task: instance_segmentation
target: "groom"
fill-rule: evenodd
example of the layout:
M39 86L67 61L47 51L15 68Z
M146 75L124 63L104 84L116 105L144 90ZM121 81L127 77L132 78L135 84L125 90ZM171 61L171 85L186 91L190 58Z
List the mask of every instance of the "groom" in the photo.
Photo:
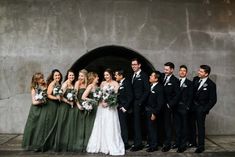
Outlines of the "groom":
M150 86L149 87L148 77L141 69L141 65L140 61L136 58L134 58L133 60L132 58L131 66L132 68L134 73L132 77L132 85L134 97L133 102L133 106L134 124L134 144L130 151L137 151L142 149L143 148L141 130L141 111L142 113L141 109L145 106L145 102L148 96L149 92Z
M133 97L133 93L131 83L131 81L125 77L125 75L124 70L116 70L115 73L115 77L117 82L119 82L120 88L119 86L118 93L117 101L118 103L118 112L120 124L121 130L121 134L125 147L126 150L130 148L130 146L128 143L128 133L127 118L128 114L127 112L131 104Z

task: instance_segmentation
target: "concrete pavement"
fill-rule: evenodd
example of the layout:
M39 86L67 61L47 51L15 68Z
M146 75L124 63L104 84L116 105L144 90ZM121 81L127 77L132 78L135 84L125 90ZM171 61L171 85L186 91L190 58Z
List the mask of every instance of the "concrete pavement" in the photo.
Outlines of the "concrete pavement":
M202 156L211 157L209 156L218 157L235 157L235 136L207 136L206 143L206 150L204 153L200 154L195 154L194 152L195 148L191 148L186 151L183 153L177 153L175 149L165 153L158 151L151 153L146 153L145 149L137 152L133 152L127 151L125 156L134 156L138 157L147 156L154 156L175 157L187 157ZM14 134L0 134L0 156L10 156L31 157L41 157L56 156L54 157L61 156L83 156L88 157L93 156L91 157L98 156L108 156L106 155L102 154L98 154L76 153L70 153L66 152L66 153L47 152L41 153L42 152L37 153L29 151L24 151L21 147L22 135Z

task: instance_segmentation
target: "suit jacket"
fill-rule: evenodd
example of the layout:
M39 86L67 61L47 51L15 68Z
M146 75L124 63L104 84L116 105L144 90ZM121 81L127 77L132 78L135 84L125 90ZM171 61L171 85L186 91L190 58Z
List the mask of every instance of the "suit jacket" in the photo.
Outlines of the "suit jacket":
M169 80L167 84L165 85L164 86L164 90L165 100L167 104L170 104L168 105L172 108L176 106L174 105L177 105L178 101L178 95L180 91L180 83L178 79L173 75L172 75Z
M198 91L198 82L200 78L198 77L194 77L193 82L194 91L194 95L193 104L196 109L198 105L203 107L203 112L207 113L208 114L211 108L215 105L217 101L216 85L209 77L206 81Z
M117 101L119 105L117 106L121 108L122 107L123 107L127 110L129 108L133 98L133 93L132 89L131 82L129 79L125 78L119 88L118 91Z
M150 88L147 75L142 71L141 71L139 75L137 75L135 79L134 78L132 86L134 95L134 100L137 100L139 105L142 105L147 98L149 93L149 88Z
M150 93L147 100L147 103L146 108L145 106L147 112L150 112L156 115L160 113L161 107L163 106L164 102L164 90L163 85L162 85L159 83L157 83L152 90L152 92L150 89Z
M193 95L193 84L191 80L190 82L190 80L186 78L184 82L180 88L180 91L178 97L178 106L184 105L183 106L186 108L184 109L189 109L192 103Z

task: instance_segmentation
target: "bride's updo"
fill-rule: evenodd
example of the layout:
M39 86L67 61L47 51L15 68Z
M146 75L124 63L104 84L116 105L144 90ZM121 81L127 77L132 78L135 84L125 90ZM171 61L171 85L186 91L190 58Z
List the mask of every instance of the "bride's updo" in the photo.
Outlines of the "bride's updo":
M92 83L97 76L98 78L98 74L94 72L89 72L87 76L88 80L88 85Z

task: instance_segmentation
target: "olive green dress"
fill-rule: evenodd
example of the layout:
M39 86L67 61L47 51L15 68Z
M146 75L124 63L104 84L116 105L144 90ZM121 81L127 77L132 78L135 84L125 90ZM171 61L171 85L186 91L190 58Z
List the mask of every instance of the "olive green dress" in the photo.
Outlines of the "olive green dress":
M32 104L30 108L30 109L27 121L25 126L22 143L22 148L24 148L26 150L37 150L39 149L45 133L45 131L43 127L45 123L45 119L41 117L45 116L45 111L44 113L43 106L46 104L42 104L34 105Z
M55 129L51 132L55 132L55 137L54 150L57 151L68 151L69 136L70 130L70 124L72 123L71 120L72 120L70 114L70 110L73 109L70 105L62 101L58 109L57 117L57 121L54 127ZM70 89L67 89L64 95L66 96Z
M70 118L71 118L69 138L68 151L78 152L82 152L84 149L84 136L85 132L84 125L85 111L83 110L81 110L76 106L70 110ZM80 106L82 103L81 99L83 92L84 94L85 89L86 88L83 88L78 90L78 95L77 95Z
M43 152L51 149L53 149L55 138L55 134L50 134L50 133L54 126L56 121L57 111L58 108L60 104L61 103L57 100L48 99L47 104L43 107L43 111L44 109L46 113L45 120L45 133L43 138L44 140L41 148Z
M85 111L85 117L84 122L85 120L84 124L85 122L84 126L85 128L84 137L84 150L86 150L87 145L92 131L96 115L96 111L97 111L98 104L95 106L94 106L93 110L89 111ZM89 95L89 99L90 97L92 100L93 96L93 92L92 91Z

